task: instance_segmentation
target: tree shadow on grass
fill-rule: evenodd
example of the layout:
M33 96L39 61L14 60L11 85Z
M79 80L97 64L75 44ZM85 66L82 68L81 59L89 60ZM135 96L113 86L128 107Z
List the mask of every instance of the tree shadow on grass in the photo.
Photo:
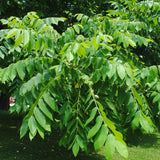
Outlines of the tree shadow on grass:
M19 129L21 121L20 122L19 117L13 116L9 116L8 114L0 113L0 159L5 160L15 160L13 159L20 160L71 160L102 160L106 159L103 156L93 153L89 155L84 154L86 153L81 153L75 158L72 153L73 152L68 150L63 147L59 147L58 144L59 134L55 133L51 135L46 135L45 139L44 140L37 136L31 141L29 140L28 136L26 136L22 139L19 138Z
M54 160L52 159L59 160L102 160L105 158L102 156L94 153L89 155L83 154L85 153L81 153L75 158L72 153L72 152L62 147L59 147L57 143L53 142L55 141L55 137L48 137L43 140L39 137L37 137L32 141L30 141L28 137L24 137L24 138L20 140L16 128L5 128L1 127L0 130L0 159L7 160L14 160L12 159L21 160Z
M144 148L155 147L159 147L160 149L160 135L159 135L155 133L156 134L144 134L143 136L139 137L139 144L138 145Z
M137 133L132 134L132 136L130 135L128 142L129 142L128 145L140 146L141 147L146 148L155 147L159 147L160 149L160 135L159 133L149 134L143 134L139 131L137 129Z

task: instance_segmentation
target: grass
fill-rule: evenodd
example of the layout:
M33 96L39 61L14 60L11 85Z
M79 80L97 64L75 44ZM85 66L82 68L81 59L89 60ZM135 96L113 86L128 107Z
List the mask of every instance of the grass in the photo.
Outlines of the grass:
M129 156L128 160L160 160L160 147L158 146L159 147L154 146L146 147L148 148L141 146L131 146L133 147L128 147L129 155ZM122 157L117 153L116 153L112 160L126 160ZM104 154L104 149L100 151L99 154Z
M58 140L57 134L52 135L50 136L46 136L45 140L43 140L38 136L32 141L29 140L28 136L27 136L20 140L19 137L19 130L20 122L21 122L17 116L11 116L6 112L0 112L0 160L105 160L105 150L104 148L98 152L98 154L93 153L89 155L86 155L82 153L76 158L73 157L72 153L64 148L60 147L57 147L57 138ZM142 136L144 137L139 137L137 140L137 144L133 146L133 145L128 147L129 152L129 156L128 160L160 160L160 133L156 133L158 134L146 135ZM116 153L113 158L112 160L125 160L117 153Z

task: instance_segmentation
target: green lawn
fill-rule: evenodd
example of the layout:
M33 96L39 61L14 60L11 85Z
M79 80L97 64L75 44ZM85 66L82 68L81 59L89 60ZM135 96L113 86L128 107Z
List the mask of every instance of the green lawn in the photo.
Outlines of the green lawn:
M105 160L104 156L105 152L103 148L98 154L93 153L87 156L84 154L80 154L76 159L72 156L71 152L63 148L57 147L57 139L56 134L50 136L46 136L45 140L43 140L37 136L32 142L30 141L29 140L27 136L21 140L19 138L19 130L20 123L19 118L14 116L10 116L5 112L0 112L0 160L75 160L73 159L80 160ZM129 153L129 159L127 160L160 160L160 133L156 133L158 134L150 135L146 135L142 137L139 137L138 143L136 146L132 146L128 147ZM124 160L117 152L112 160Z

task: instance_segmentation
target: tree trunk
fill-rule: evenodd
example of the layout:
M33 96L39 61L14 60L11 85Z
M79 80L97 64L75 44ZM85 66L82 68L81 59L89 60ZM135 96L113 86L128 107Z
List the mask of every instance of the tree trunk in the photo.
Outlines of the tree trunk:
M6 94L4 94L2 93L0 97L0 110L8 110L9 108L9 98L10 96Z

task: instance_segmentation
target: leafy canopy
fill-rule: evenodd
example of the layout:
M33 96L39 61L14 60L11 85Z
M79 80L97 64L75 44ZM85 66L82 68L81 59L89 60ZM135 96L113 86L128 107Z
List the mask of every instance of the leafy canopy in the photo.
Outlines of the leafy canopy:
M147 24L143 21L129 19L127 13L122 10L117 9L104 16L99 14L91 17L83 14L76 14L75 17L77 21L69 27L61 34L54 29L52 25L58 25L58 22L63 22L67 19L54 17L40 19L35 12L30 12L23 18L12 17L6 20L3 18L2 23L8 25L8 29L0 30L1 37L0 42L0 58L4 61L8 56L12 58L5 65L1 66L0 75L0 81L4 84L15 84L16 88L13 93L16 97L16 102L15 106L11 107L9 111L25 114L20 130L20 138L24 137L29 131L29 136L31 140L38 134L44 139L45 133L49 133L55 129L61 130L59 145L72 149L74 156L77 156L80 150L88 153L93 149L97 151L105 145L106 151L106 159L111 159L116 149L123 157L128 158L128 153L124 139L128 130L130 129L134 130L138 128L147 133L153 132L155 128L154 117L151 104L156 103L156 107L159 111L160 101L160 85L159 76L160 66L154 66L146 67L145 65L134 52L138 47L145 46L147 49L153 43L152 36L148 37L142 34L148 28Z

